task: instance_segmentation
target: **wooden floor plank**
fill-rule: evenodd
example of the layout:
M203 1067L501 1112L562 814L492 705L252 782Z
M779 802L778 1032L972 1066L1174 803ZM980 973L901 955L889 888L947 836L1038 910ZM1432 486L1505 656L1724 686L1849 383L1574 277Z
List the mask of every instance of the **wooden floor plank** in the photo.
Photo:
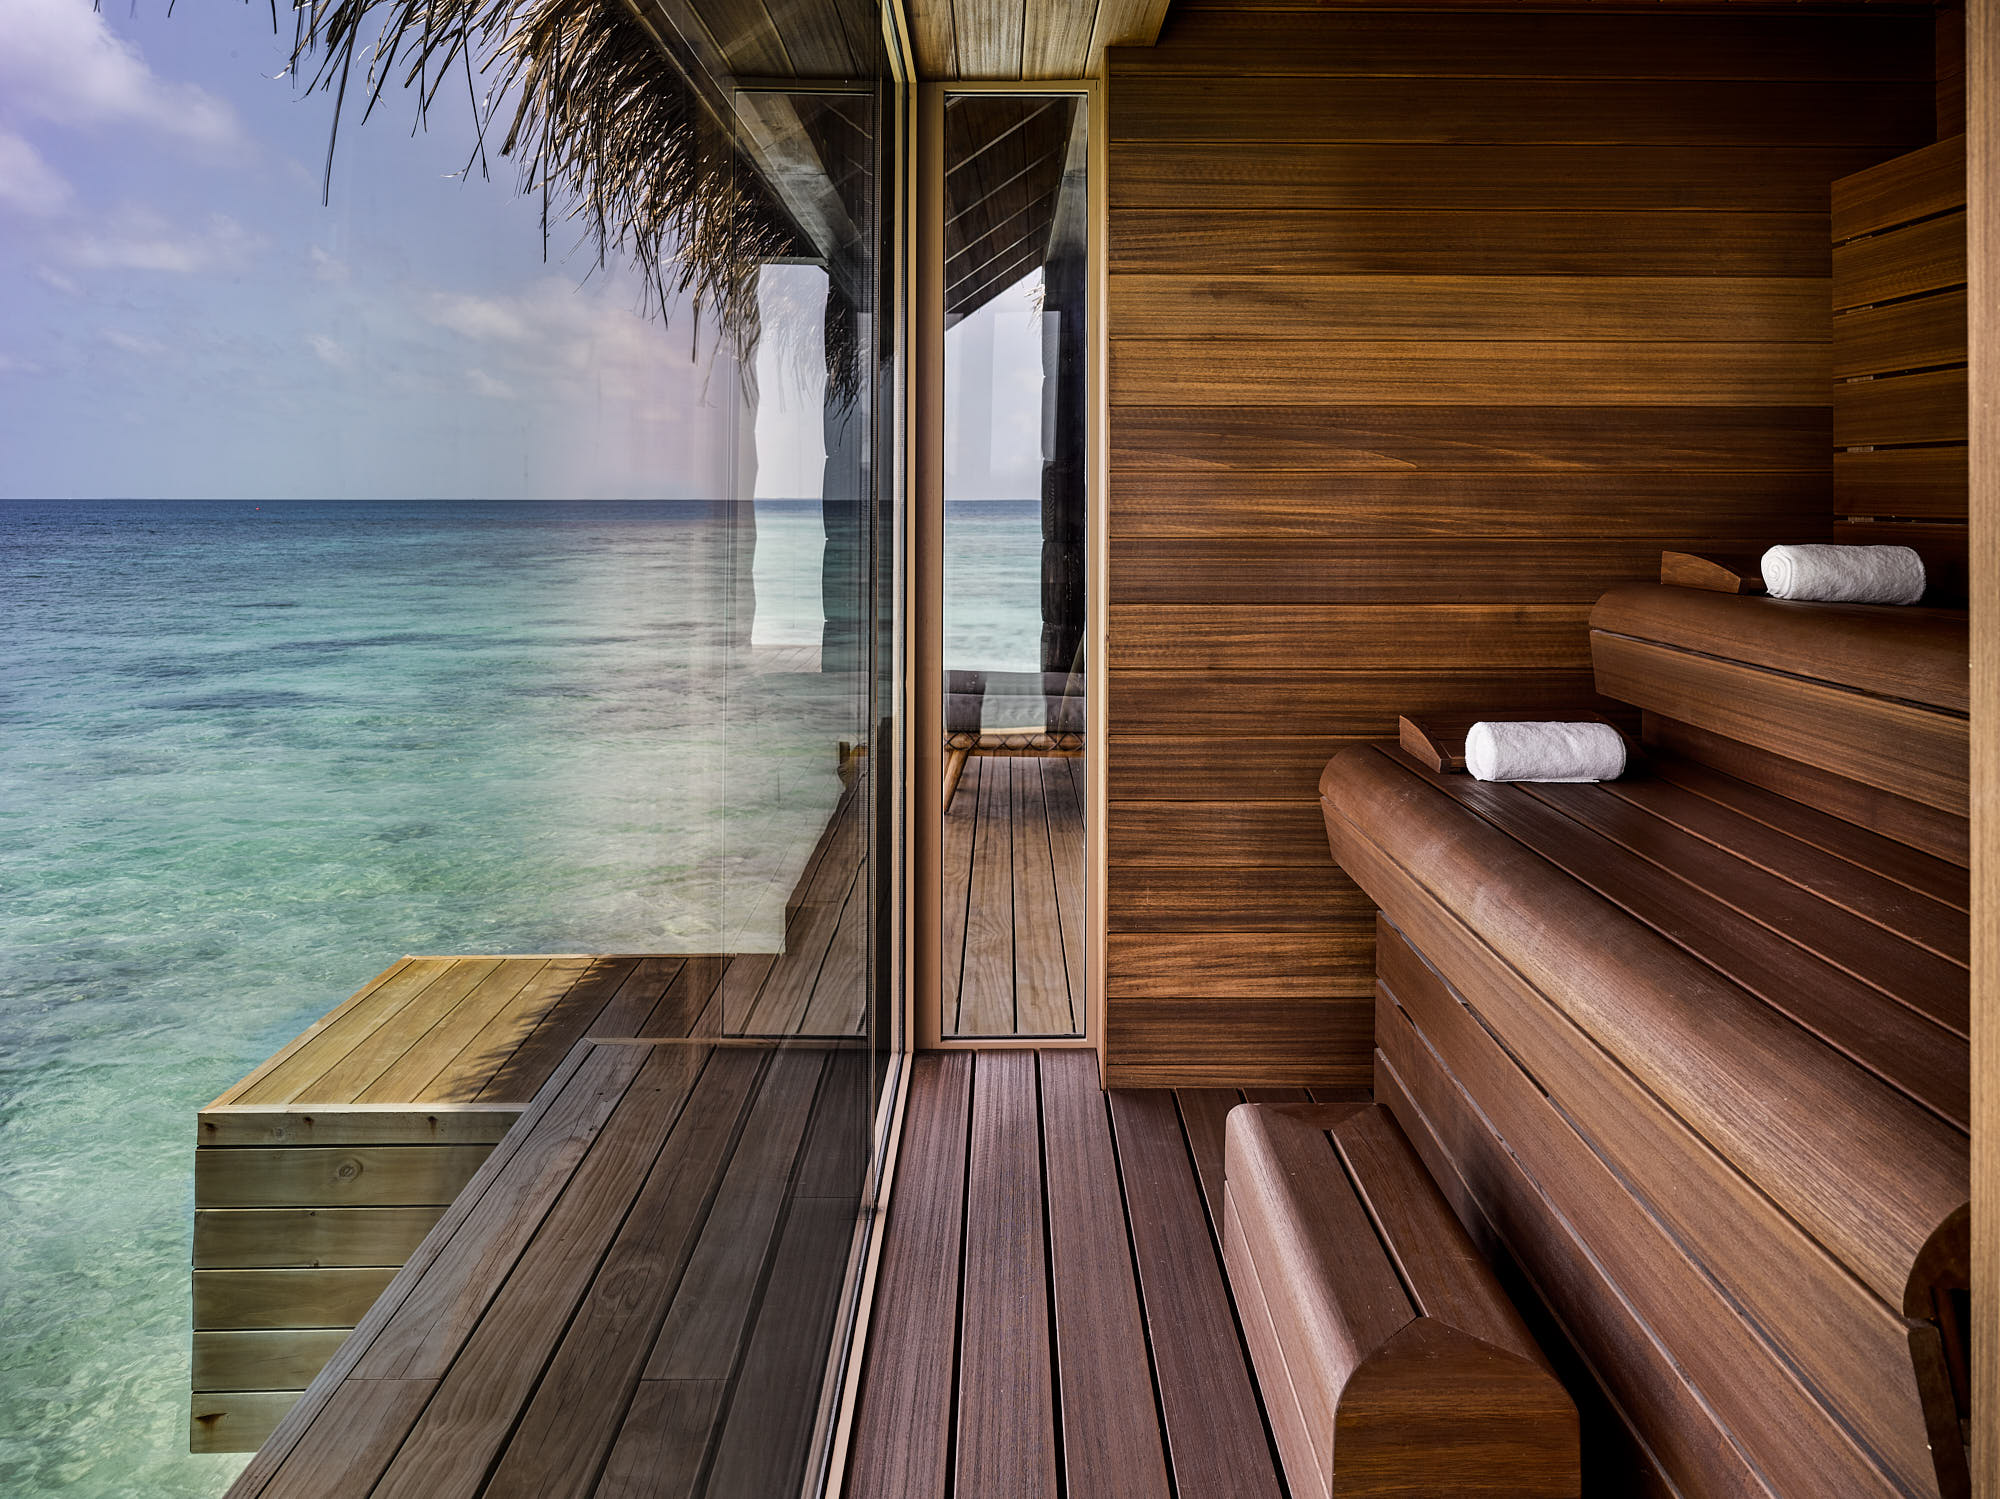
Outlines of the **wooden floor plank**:
M617 1440L596 1492L596 1499L693 1499L726 1390L725 1380L643 1380L625 1414Z
M1039 758L1009 759L1013 782L1012 870L1014 935L1015 1034L1027 1036L1062 1036L1075 1030L1062 944L1062 929L1051 849L1049 818Z
M629 1206L650 1173L704 1058L691 1047L647 1048L642 1068L594 1144L462 1349L435 1341L410 1363L416 1377L441 1376L439 1387L375 1491L377 1499L474 1499L563 1328L569 1323Z
M768 982L777 960L776 953L732 956L709 1007L696 1022L695 1034L745 1035L763 989Z
M535 1119L503 1173L472 1206L384 1328L366 1344L355 1371L362 1378L424 1377L418 1370L437 1367L468 1337L498 1288L498 1278L527 1245L647 1058L638 1049L602 1047L589 1051L573 1081L542 1117Z
M549 1073L553 1059L562 1058L591 1028L597 1016L615 994L638 960L624 957L593 960L565 996L563 1002L549 1011L503 1060L498 1062L476 1096L480 1100L533 1096L541 1078Z
M1025 1050L980 1053L972 1097L959 1366L955 1484L966 1495L994 1491L1029 1499L1058 1494L1047 1268L1044 1257L1044 1211L1035 1055Z
M967 909L965 950L956 1034L967 1036L1011 1035L1014 1028L1012 870L1012 780L1002 767L992 766L982 775L974 856Z
M685 968L685 957L660 955L640 958L611 999L591 1022L588 1034L606 1038L636 1037L642 1034L643 1027Z
M1175 1096L1212 1232L1220 1243L1222 1217L1227 1113L1243 1101L1241 1092L1234 1089L1180 1089Z
M451 960L437 957L420 958L405 956L388 966L342 1002L316 1020L213 1101L210 1107L241 1103L247 1091L255 1087L273 1071L307 1048L316 1044L324 1031L352 1010L362 1005L384 986L406 974L413 964L429 969L433 976L444 970Z
M329 1363L254 1454L227 1493L227 1499L257 1499L323 1413L329 1400L381 1334L394 1320L440 1258L495 1190L512 1177L540 1126L560 1110L573 1110L577 1097L601 1094L611 1068L627 1080L636 1068L633 1057L591 1056L580 1050L564 1060L521 1117L520 1128L500 1140L472 1182L451 1205Z
M960 1299L960 1263L964 1224L969 1107L974 1059L970 1052L922 1053L913 1059L895 1192L878 1273L878 1287L864 1378L853 1432L849 1490L855 1499L935 1499L949 1492L948 1460L955 1397L954 1358Z
M780 1052L771 1060L750 1117L648 1363L645 1379L727 1379L733 1372L783 1206L788 1182L802 1143L825 1062L824 1052Z
M422 1412L436 1386L433 1380L351 1380L339 1385L285 1467L264 1492L265 1499L355 1499L369 1494Z
M542 971L486 1022L426 1085L415 1091L413 1101L427 1103L468 1103L479 1099L481 1092L552 1012L569 1005L584 1007L603 1004L606 994L599 981L598 959L579 956L550 957ZM517 1075L516 1084L501 1101L521 1103L540 1086L526 1071Z
M641 1037L678 1037L698 1034L701 1018L715 1000L732 960L727 956L689 955L650 1013L640 1021L633 1035ZM609 1030L599 1029L595 1034L609 1037Z
M1246 1354L1210 1234L1172 1095L1166 1092L1115 1090L1110 1095L1116 1140L1175 1484L1178 1499L1278 1499L1282 1494Z
M435 982L448 975L460 959L443 957L412 959L393 976L346 1003L309 1034L303 1045L283 1057L277 1064L239 1087L229 1101L236 1104L273 1104L290 1102L316 1079Z
M865 1022L868 997L868 942L870 903L869 871L865 864L857 867L823 963L817 975L804 1013L794 1033L803 1035L825 1037L859 1036Z
M705 1493L709 1499L756 1499L800 1493L830 1354L830 1342L856 1223L857 1202L843 1198L799 1197L791 1202L724 1420Z
M784 952L778 956L746 1023L748 1034L776 1036L798 1034L812 999L814 988L834 941L847 892L854 880L854 869L848 869L848 883L804 905L788 925Z
M300 1087L292 1101L326 1105L355 1101L361 1091L399 1058L407 1053L439 1019L446 1019L503 966L499 958L457 958L450 970L424 989L422 996L405 1004L357 1042L325 1072Z
M1040 759L1049 822L1052 862L1064 964L1071 1001L1071 1030L1080 1034L1086 1026L1087 926L1085 820L1076 773L1084 763L1079 757Z
M942 975L942 997L940 1013L946 1026L955 1032L958 1022L973 864L980 807L980 788L988 757L970 757L952 804L944 813L942 824Z
M485 1490L486 1499L585 1499L618 1436L622 1418L701 1230L707 1209L736 1141L738 1127L764 1069L765 1057L755 1051L719 1050L709 1057L676 1126L626 1219Z
M1146 1346L1132 1259L1122 1214L1111 1210L1121 1196L1104 1093L1099 1089L1095 1057L1077 1050L1040 1053L1048 1222L1066 1484L1068 1494L1117 1499L1167 1499L1169 1488L1150 1368L1137 1354Z
M426 1087L457 1057L469 1041L513 1000L534 985L549 964L542 958L511 958L500 961L463 1000L438 1017L422 1035L409 1043L374 1079L354 1095L357 1102L405 1102L421 1098Z

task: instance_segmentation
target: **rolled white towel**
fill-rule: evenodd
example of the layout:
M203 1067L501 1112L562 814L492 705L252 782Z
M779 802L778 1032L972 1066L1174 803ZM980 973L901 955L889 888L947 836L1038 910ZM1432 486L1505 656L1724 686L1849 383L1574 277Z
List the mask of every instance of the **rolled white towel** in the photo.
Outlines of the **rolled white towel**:
M1617 779L1627 764L1625 738L1610 724L1598 722L1481 722L1472 725L1464 742L1467 771L1483 781L1591 782Z
M1767 592L1774 597L1794 600L1908 605L1919 602L1926 588L1924 563L1918 553L1904 545L1822 545L1775 545L1762 554L1761 573Z

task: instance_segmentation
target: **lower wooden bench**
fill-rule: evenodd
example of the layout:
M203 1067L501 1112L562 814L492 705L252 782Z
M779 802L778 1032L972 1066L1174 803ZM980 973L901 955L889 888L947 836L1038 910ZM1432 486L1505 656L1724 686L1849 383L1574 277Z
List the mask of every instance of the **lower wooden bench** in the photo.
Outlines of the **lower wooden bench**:
M1227 1132L1223 1254L1293 1495L1513 1495L1570 1499L1580 1493L1578 1416L1573 1403L1392 1117L1379 1105L1242 1105L1231 1112Z

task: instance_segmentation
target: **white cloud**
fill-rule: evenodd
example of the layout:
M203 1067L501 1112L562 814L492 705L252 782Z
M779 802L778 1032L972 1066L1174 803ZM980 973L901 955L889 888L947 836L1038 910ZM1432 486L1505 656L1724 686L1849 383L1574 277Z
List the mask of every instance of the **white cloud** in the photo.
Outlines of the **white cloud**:
M72 195L69 183L47 163L27 140L13 133L0 130L0 202L30 216L45 217L61 212Z
M72 278L44 264L35 268L34 274L38 280L52 289L66 296L77 297L82 295L82 287Z
M40 373L40 366L31 361L0 351L0 376L11 375L26 375L30 376Z
M117 328L100 329L100 337L108 344L125 352L144 357L156 357L167 353L167 346L157 340Z
M71 126L144 125L193 144L212 148L242 144L246 138L230 106L196 85L166 81L154 74L134 46L114 34L90 0L0 0L0 33L7 41L0 49L0 96L9 111Z
M182 273L241 268L269 244L264 236L253 233L226 215L213 215L203 229L195 233L175 226L154 212L132 209L115 217L104 230L79 236L69 244L73 264L94 269L130 269Z
M466 370L466 378L472 390L479 395L494 399L513 400L517 394L510 385L477 368Z
M354 363L352 354L340 343L328 335L315 333L309 335L307 340L317 357L331 367L342 370L350 369Z
M318 246L312 246L309 250L309 262L314 279L327 284L345 284L351 279L351 272L346 263Z
M519 298L500 299L434 292L425 315L435 324L480 341L524 342L531 338L530 319L525 315Z

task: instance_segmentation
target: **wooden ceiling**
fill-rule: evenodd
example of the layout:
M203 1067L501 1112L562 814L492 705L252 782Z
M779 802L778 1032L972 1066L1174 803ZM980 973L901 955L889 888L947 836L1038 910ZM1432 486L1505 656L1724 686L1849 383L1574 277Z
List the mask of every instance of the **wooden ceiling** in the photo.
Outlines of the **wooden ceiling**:
M1073 201L1083 193L1084 152L1083 99L1078 94L1019 97L1004 94L971 93L948 97L945 121L946 196L945 215L947 319L955 323L1050 259L1065 197ZM1072 214L1077 233L1083 228L1081 214Z
M918 75L923 80L1002 81L1048 81L1100 76L1107 46L1152 45L1159 33L1170 0L906 0Z

